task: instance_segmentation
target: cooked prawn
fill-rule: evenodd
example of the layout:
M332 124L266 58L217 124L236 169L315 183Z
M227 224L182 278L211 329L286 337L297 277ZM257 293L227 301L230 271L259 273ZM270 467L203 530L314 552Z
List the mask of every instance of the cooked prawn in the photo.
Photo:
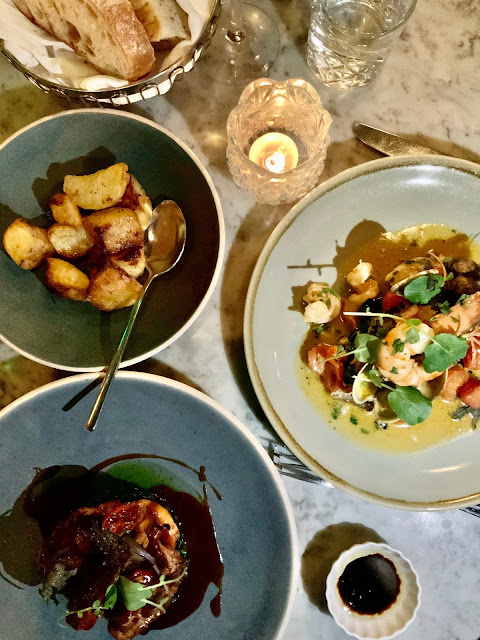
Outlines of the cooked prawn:
M367 262L360 262L347 276L347 280L354 292L346 298L342 311L357 311L367 300L375 298L379 295L379 284L371 277L372 269L372 264Z
M437 315L430 319L430 323L436 334L443 333L449 333L457 335L462 335L470 331L479 325L480 321L480 292L476 292L461 302L452 306L449 313L445 315Z
M442 372L427 373L420 362L415 361L414 357L423 353L435 334L432 328L423 323L417 326L419 340L415 343L406 342L406 334L411 327L405 322L399 322L393 329L389 331L383 340L379 352L377 362L377 368L384 377L398 385L417 387L422 383L440 376Z
M308 303L304 311L304 322L322 324L327 323L339 316L341 309L341 298L327 283L312 283L308 288L302 300Z

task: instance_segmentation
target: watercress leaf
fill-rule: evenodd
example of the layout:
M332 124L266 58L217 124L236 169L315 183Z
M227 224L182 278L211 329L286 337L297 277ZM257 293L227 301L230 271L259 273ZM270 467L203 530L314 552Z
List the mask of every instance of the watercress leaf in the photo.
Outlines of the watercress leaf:
M443 302L439 304L439 310L442 314L447 315L450 313L451 307L447 300Z
M405 321L407 325L412 326L418 326L422 323L421 322L418 318L410 318Z
M355 356L358 361L372 364L372 363L376 362L381 344L381 340L377 337L372 335L359 333L355 339Z
M468 349L468 344L465 339L448 333L440 333L433 340L425 349L425 357L423 363L423 367L428 374L437 371L442 372L461 359L465 356Z
M418 342L419 342L420 338L418 330L414 327L412 327L407 330L405 337L405 343L410 344L414 344Z
M107 589L105 594L105 598L103 608L107 610L111 609L115 606L117 599L118 594L117 593L117 588L115 584L111 584Z
M397 386L396 389L388 394L388 402L391 408L398 418L410 425L414 425L422 422L429 417L432 409L432 402L427 398L417 389L413 387L407 387Z
M381 377L378 371L375 367L373 367L368 371L368 375L370 382L372 382L377 388L382 388L382 384Z
M443 276L439 275L430 275L426 276L419 276L406 285L403 295L411 302L415 304L426 304L434 297L439 294L445 281Z
M145 587L144 585L129 580L121 575L117 582L119 592L126 608L130 611L136 611L144 606L146 602L146 600L152 596L153 590Z

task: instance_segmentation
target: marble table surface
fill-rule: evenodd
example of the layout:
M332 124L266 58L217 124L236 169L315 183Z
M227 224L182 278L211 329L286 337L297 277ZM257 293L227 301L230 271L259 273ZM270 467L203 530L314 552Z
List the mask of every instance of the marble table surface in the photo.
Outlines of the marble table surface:
M362 89L346 93L326 89L315 80L304 60L309 9L307 0L274 0L266 6L278 23L282 38L280 54L268 74L273 78L302 77L313 83L333 118L330 145L322 181L349 167L380 157L352 137L351 124L357 119L399 133L449 154L480 161L480 14L477 0L419 0L415 12L377 79ZM151 118L185 141L204 162L220 195L226 223L227 250L222 278L209 304L191 329L157 357L138 365L134 369L157 373L199 388L233 412L266 445L276 437L261 410L248 377L243 350L242 324L245 296L251 272L266 239L292 205L264 206L236 187L229 174L225 156L226 139L225 122L243 87L223 83L221 61L211 59L207 52L192 71L167 94L127 108L131 111ZM407 640L476 640L480 635L480 519L461 511L425 513L389 509L364 502L334 489L285 478L285 485L293 506L298 531L301 571L293 611L284 636L285 640L348 639L326 611L323 588L326 570L338 551L355 542L381 538L411 559L419 574L423 590L422 606L415 621L401 636ZM30 84L1 57L0 62L0 142L25 125L42 116L75 107L43 93ZM0 407L27 391L66 374L18 357L6 345L0 345Z

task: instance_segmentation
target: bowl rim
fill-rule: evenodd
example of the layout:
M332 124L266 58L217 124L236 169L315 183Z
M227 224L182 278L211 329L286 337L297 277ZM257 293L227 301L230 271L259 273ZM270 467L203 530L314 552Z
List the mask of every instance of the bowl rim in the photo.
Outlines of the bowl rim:
M116 376L123 380L142 381L146 383L152 383L160 389L166 387L177 390L205 404L228 421L248 442L260 456L273 482L281 497L287 519L290 536L291 568L289 589L287 595L287 601L275 638L282 638L291 615L294 603L300 571L299 544L293 508L284 484L272 461L259 441L249 429L232 413L218 402L206 394L182 382L154 374L134 371L118 371ZM95 373L82 373L53 381L39 387L18 398L0 410L0 421L6 415L17 410L24 404L28 403L37 396L57 388L73 385L79 382L90 382L96 379Z
M217 215L219 230L219 241L218 252L214 271L208 288L202 300L192 315L177 332L159 346L152 349L145 353L131 359L122 361L119 366L122 368L134 365L153 356L169 346L185 333L196 320L209 301L219 279L223 264L225 249L225 224L221 202L213 181L203 164L190 147L174 134L155 122L139 115L114 109L82 108L84 109L71 109L47 116L33 122L17 131L0 144L0 154L15 139L27 131L52 119L91 113L94 114L121 117L137 121L156 129L171 139L191 158L202 174L212 195ZM106 366L88 367L76 367L55 363L38 357L17 346L3 335L0 328L0 339L19 354L43 365L57 369L74 372L95 372L102 371Z
M480 490L471 494L449 499L440 499L430 502L406 500L384 496L362 489L331 472L305 450L297 441L277 412L269 398L265 388L256 362L253 333L253 320L256 295L266 265L272 252L283 235L307 206L332 190L358 177L395 168L418 166L437 166L447 169L454 169L473 176L480 180L480 165L474 162L450 156L423 154L421 155L401 155L393 157L385 157L355 165L327 179L296 203L274 229L263 247L252 274L246 298L244 321L244 347L248 372L257 397L270 423L287 447L311 470L337 488L355 497L388 507L392 507L405 510L432 511L455 509L477 505L480 501Z

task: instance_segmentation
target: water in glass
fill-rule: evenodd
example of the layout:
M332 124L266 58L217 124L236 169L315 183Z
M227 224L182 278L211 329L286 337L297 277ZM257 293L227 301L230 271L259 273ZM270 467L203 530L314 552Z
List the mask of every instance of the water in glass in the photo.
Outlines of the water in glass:
M308 40L307 60L311 69L324 84L341 89L350 89L362 86L372 79L378 72L388 53L414 8L416 0L317 0L313 8Z

